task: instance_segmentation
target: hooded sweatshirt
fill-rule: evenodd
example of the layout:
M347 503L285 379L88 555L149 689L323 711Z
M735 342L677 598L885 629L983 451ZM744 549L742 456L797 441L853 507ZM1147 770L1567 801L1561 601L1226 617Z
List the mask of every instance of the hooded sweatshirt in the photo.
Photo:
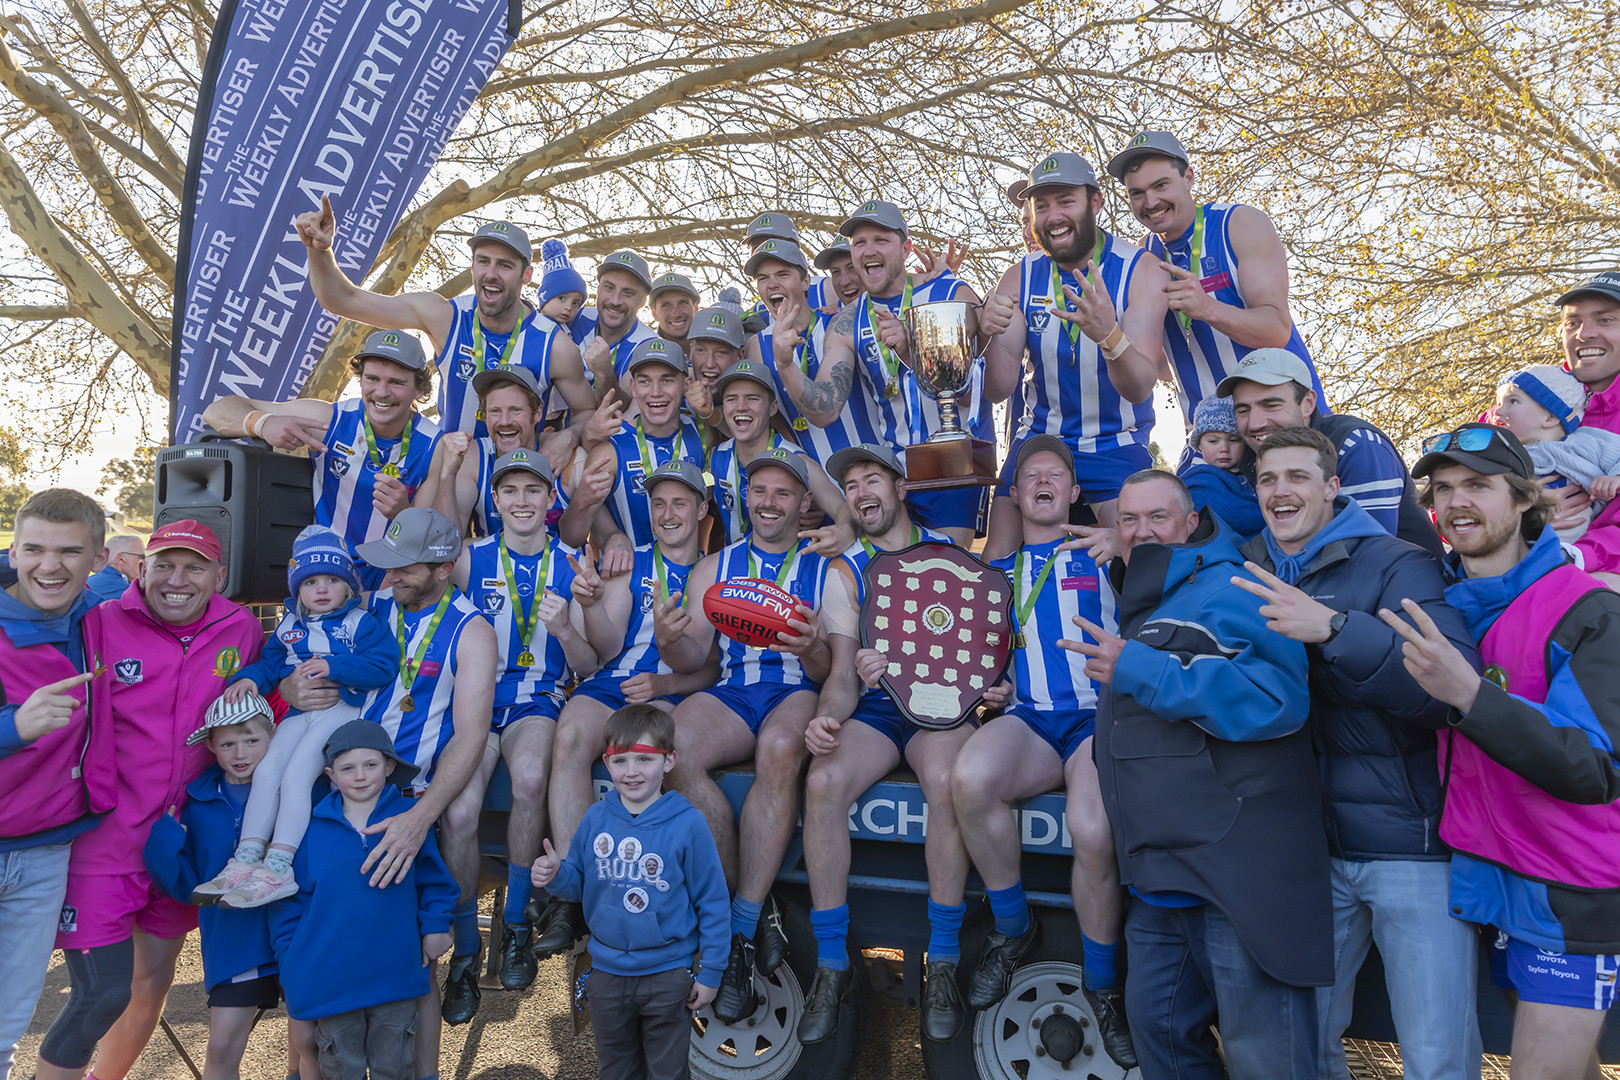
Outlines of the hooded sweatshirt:
M399 645L379 619L352 597L335 611L317 614L304 612L295 597L285 599L285 613L266 643L261 658L238 672L236 678L252 678L260 694L268 694L303 661L318 657L328 660L329 679L339 685L342 702L353 707L363 705L369 692L390 684L400 672Z

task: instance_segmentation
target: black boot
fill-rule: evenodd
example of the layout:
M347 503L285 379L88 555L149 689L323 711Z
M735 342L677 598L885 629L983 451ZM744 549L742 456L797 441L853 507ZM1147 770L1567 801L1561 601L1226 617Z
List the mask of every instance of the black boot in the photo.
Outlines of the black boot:
M579 903L557 900L553 900L547 907L538 933L534 936L531 947L536 962L567 951L583 934L583 909Z
M442 1018L446 1024L453 1026L468 1023L476 1013L482 995L478 982L479 953L456 957L451 960L442 1002Z
M768 977L775 972L785 959L790 948L785 931L782 909L773 895L768 895L763 905L753 942L756 958L756 968L760 975Z
M528 921L506 925L503 931L498 972L498 979L503 988L510 990L523 990L530 986L537 976L538 964L531 945L533 930Z
M758 1005L758 997L754 988L754 973L755 959L753 943L744 934L733 934L729 958L713 1005L714 1016L726 1025L736 1025L753 1014Z
M1040 923L1031 913L1029 929L1022 935L1013 939L995 932L990 935L983 955L972 975L966 1003L976 1009L985 1009L995 1004L1007 993L1014 970L1040 942Z
M804 1010L797 1029L798 1039L802 1045L811 1045L825 1041L836 1033L841 1005L853 982L853 968L838 970L826 967L818 967L809 991L806 995Z
M958 1034L964 1022L965 1011L957 984L958 965L951 961L929 961L926 966L921 1007L923 1034L932 1041L948 1042Z
M1117 987L1094 990L1086 986L1082 979L1082 990L1097 1020L1100 1041L1114 1063L1122 1068L1128 1069L1137 1067L1138 1063L1125 1014L1123 992Z

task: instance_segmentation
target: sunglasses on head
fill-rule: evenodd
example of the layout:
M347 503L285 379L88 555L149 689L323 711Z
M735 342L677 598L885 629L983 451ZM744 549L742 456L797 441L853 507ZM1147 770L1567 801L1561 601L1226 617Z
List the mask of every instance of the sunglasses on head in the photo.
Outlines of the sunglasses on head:
M1428 438L1421 445L1425 454L1457 450L1467 452L1476 452L1483 451L1500 436L1500 429L1493 427L1472 427L1439 434Z

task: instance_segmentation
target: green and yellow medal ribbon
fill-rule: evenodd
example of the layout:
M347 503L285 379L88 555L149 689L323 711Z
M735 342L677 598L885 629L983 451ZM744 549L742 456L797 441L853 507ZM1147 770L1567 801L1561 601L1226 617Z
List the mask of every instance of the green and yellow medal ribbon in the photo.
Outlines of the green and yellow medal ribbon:
M1204 254L1205 220L1205 209L1202 203L1195 207L1194 223L1189 248L1189 265L1187 269L1201 280ZM1192 320L1186 313L1177 311L1176 317L1184 333L1190 337ZM1167 245L1164 261L1173 265Z
M517 665L523 668L531 667L536 661L530 647L539 621L538 613L539 601L548 580L553 550L549 540L545 544L536 580L534 599L526 612L518 590L516 578L504 531L500 535L500 550L505 588L512 605L512 615L516 624L522 651L517 658Z
M480 372L486 369L486 349L483 330L479 314L475 308L473 315L472 330L472 344L476 371ZM523 336L525 329L522 319L509 335L496 366L504 366L509 364Z
M659 599L667 601L670 595L666 562L656 539L653 544L653 561ZM680 608L686 608L689 598L689 593L684 590Z
M639 415L635 422L634 429L644 477L657 467L645 435ZM684 428L678 423L671 460L679 460L684 458Z
M789 555L784 553L783 563L775 576L775 584L784 589L788 588L786 584L791 579L798 560L804 548L806 541L800 540ZM748 547L748 576L756 579L760 577L760 561L751 542Z
M1051 265L1053 303L1066 310L1073 310L1063 292L1064 285L1060 270L1054 258ZM1106 242L1106 234L1098 228L1097 244L1092 260L1092 265L1099 277L1102 273L1101 262ZM1077 352L1082 331L1076 322L1066 322L1066 328L1072 350ZM1077 274L1078 291L1083 291L1089 280Z
M400 658L400 673L407 692L398 704L402 712L412 712L415 707L412 691L416 677L436 631L451 601L453 589L447 586L440 598L433 614L417 645L414 655L408 657L407 627L403 608L398 609L396 629Z
M1014 578L1015 600L1015 612L1018 622L1018 630L1015 637L1015 648L1023 648L1027 647L1027 638L1023 629L1030 617L1041 592L1053 568L1058 560L1058 553L1054 550L1037 576L1027 597L1020 599L1017 594L1024 579L1025 559L1025 550L1020 550L1016 556Z
M400 467L406 460L409 450L414 425L413 418L408 419L398 448L397 464L391 455L386 463L379 451L369 417L362 408L363 429L367 444L369 458L373 465L386 475L397 478L400 474Z
M879 551L864 534L863 535L858 539L864 551L869 558L876 557ZM911 535L907 546L913 546L921 541L920 529L914 522L911 527Z
M894 397L898 391L898 373L900 364L898 356L877 337L877 307L868 293L865 297L869 324L888 378L883 392L886 397ZM912 305L913 289L912 277L908 273L904 287L898 316L902 321Z

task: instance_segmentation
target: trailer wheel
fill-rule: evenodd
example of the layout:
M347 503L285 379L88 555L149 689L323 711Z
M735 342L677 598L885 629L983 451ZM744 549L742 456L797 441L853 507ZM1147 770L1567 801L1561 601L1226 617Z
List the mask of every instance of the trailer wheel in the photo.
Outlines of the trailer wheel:
M1009 993L997 1004L981 1012L970 1011L961 1032L950 1042L935 1042L924 1037L920 1040L926 1077L935 1080L1139 1080L1139 1070L1123 1070L1111 1060L1096 1039L1096 1020L1081 990L1081 946L1075 917L1069 910L1035 908L1032 915L1042 921L1042 944L1014 973ZM959 989L965 997L970 974L980 958L994 921L987 906L979 905L962 928L962 960L958 968Z
M846 1080L855 1072L866 1027L869 991L863 959L851 943L850 958L857 974L841 1010L838 1029L831 1039L807 1048L797 1041L796 1030L803 1012L804 995L815 975L816 945L809 921L807 904L779 893L790 951L783 965L770 978L756 977L756 987L765 998L753 1015L734 1027L722 1024L707 1007L694 1016L690 1065L694 1080Z

